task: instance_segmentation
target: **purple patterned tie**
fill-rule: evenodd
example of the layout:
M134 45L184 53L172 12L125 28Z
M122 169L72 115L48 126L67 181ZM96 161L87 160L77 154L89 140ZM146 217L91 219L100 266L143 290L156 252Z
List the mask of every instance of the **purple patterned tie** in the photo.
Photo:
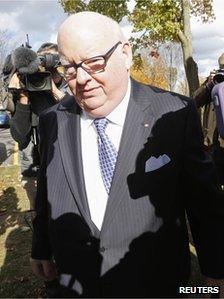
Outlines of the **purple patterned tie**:
M100 118L94 120L94 123L97 130L98 136L98 152L101 170L102 177L107 193L109 194L111 184L115 167L117 155L117 152L113 144L105 132L106 127L109 122L106 118Z

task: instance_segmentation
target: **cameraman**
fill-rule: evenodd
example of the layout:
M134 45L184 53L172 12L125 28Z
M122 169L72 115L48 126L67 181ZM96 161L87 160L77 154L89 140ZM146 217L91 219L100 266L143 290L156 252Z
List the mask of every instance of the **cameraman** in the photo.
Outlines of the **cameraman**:
M216 83L221 83L214 80L214 76L218 73L215 71L213 71L202 85L194 94L194 98L196 102L197 107L199 108L203 107L202 124L204 132L204 143L209 152L211 153L218 172L219 180L223 190L224 188L224 141L218 133L215 111L214 108L211 95L211 92ZM223 81L224 79L224 53L218 58L219 68L223 73Z
M15 105L15 113L11 119L10 128L13 139L18 142L21 153L21 171L24 179L25 176L25 184L24 188L26 189L27 193L31 195L30 201L33 202L35 195L35 181L27 179L26 177L35 177L37 172L40 160L39 155L39 134L38 126L40 113L46 109L54 105L67 95L67 84L55 66L50 68L45 69L51 73L52 88L51 90L37 91L28 91L20 88L20 81L21 77L18 72L12 76L9 86L13 86L19 88L13 94ZM58 54L58 48L56 44L50 43L45 43L38 49L37 54L43 56L47 54ZM56 279L45 283L47 297L52 298L56 296L58 283ZM31 210L33 205L31 204Z
M11 134L15 141L17 141L22 154L21 160L22 168L22 174L25 176L35 176L39 163L39 154L38 150L39 140L38 128L39 116L42 111L52 106L64 97L67 89L67 84L57 70L58 69L53 67L45 70L50 71L52 79L52 89L49 91L33 91L31 92L18 89L17 93L14 96L14 101L17 100L16 103L15 112L11 120L10 126ZM56 44L50 43L45 43L38 49L37 54L39 55L54 54L58 54L58 48ZM20 75L18 74L13 76L10 85L18 85L20 80ZM27 160L30 165L27 170Z

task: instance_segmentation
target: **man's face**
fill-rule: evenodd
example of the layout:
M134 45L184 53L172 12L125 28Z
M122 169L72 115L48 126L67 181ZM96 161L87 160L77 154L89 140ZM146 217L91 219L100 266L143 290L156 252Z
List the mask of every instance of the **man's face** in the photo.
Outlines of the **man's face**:
M79 106L89 114L94 117L103 117L109 114L122 100L126 92L127 88L129 74L129 70L131 62L131 50L129 44L125 44L119 43L108 59L105 67L99 73L91 73L85 70L81 67L77 67L77 72L75 76L70 76L67 78L68 84ZM115 43L111 41L106 42L92 42L89 40L81 40L77 47L77 43L71 43L70 40L66 40L61 46L62 62L63 64L78 64L84 60L97 56L106 54L119 40L115 41ZM66 63L63 62L65 58Z

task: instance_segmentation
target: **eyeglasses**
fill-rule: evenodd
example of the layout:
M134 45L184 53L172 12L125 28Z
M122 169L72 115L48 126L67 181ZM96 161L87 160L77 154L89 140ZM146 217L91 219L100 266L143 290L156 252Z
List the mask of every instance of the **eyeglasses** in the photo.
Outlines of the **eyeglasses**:
M77 64L76 63L64 65L62 64L62 65L64 69L64 75L66 79L68 79L75 78L77 74L77 69L80 67L90 74L95 74L100 72L103 71L110 57L116 49L118 45L123 43L119 40L105 55L101 55L86 59L81 62Z

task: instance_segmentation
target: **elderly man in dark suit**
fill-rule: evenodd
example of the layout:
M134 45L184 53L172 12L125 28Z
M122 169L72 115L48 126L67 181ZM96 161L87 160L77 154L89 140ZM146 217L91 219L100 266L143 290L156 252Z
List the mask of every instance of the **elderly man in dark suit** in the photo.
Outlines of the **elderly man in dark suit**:
M221 285L224 274L224 196L216 187L216 181L211 159L203 152L203 138L197 112L193 102L189 98L135 82L129 76L132 58L131 48L116 22L102 15L92 12L83 12L70 16L59 28L58 43L66 78L74 97L68 96L60 103L44 113L40 121L42 158L37 192L31 265L35 274L45 279L52 279L56 273L56 265L61 288L61 297L167 297L178 296L178 287L186 285L190 272L190 257L186 218L187 212L202 272L213 285Z

